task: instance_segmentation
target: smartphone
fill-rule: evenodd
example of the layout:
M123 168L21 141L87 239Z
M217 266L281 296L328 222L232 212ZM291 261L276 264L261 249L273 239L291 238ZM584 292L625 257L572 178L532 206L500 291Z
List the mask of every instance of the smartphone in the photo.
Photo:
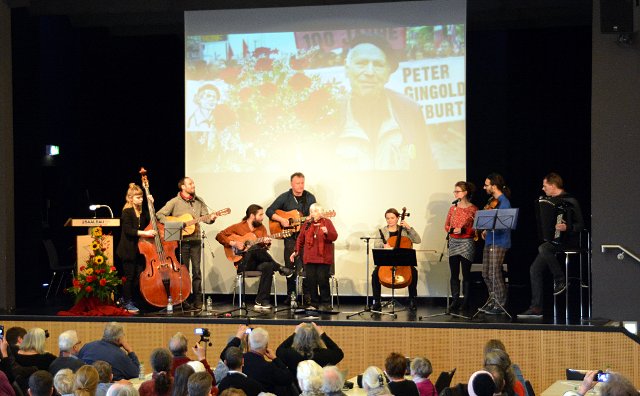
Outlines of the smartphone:
M0 340L3 340L4 338L4 325L0 325Z
M197 335L203 335L204 333L204 329L202 328L196 328L194 332Z
M598 371L596 375L595 380L598 382L607 382L609 381L610 373L601 371Z

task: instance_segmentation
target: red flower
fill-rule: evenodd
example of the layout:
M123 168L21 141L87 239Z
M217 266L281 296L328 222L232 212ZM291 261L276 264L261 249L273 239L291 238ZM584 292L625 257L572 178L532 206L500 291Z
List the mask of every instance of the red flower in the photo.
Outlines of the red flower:
M95 279L96 278L92 275L90 275L86 277L86 281L89 283L92 283Z
M308 99L314 106L321 107L327 105L331 95L326 89L320 89L316 91L312 93L311 93Z
M81 271L84 271L86 268L86 266L82 266L78 269Z
M262 55L268 56L269 55L272 53L276 53L278 52L273 52L270 48L266 47L257 47L253 52L253 56L257 58L261 56Z
M223 129L233 124L237 121L237 117L235 113L228 105L224 104L220 104L214 109L213 114L215 120L215 124L218 129Z
M295 73L289 80L289 85L293 90L298 92L310 87L312 83L311 79L303 73Z
M277 86L270 82L269 82L262 84L259 88L260 94L266 97L274 96L276 94L277 90Z
M86 286L85 290L87 293L91 293L93 290L94 289L90 286Z
M239 91L239 97L242 102L247 102L250 98L255 92L256 90L253 86L248 86L243 88Z
M259 58L254 67L255 71L268 71L272 70L273 63L273 59L269 58Z
M309 67L310 62L308 58L303 58L299 59L294 56L291 56L289 61L290 67L294 70L301 70L305 69Z
M101 286L105 286L107 284L107 280L103 278L102 280L101 278L99 282Z
M126 276L122 276L121 279L122 283L125 283L127 280Z
M73 285L74 287L78 287L82 286L82 284L79 280L75 279L73 279Z
M233 84L237 83L238 79L239 76L241 72L241 68L239 67L228 67L224 69L219 73L219 78L226 82L228 84Z
M116 267L115 266L111 266L110 269L111 272L116 271Z

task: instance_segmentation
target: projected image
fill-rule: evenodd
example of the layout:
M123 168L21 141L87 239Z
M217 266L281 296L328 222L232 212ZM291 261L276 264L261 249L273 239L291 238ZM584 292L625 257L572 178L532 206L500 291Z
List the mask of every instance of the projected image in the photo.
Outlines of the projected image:
M405 171L415 169L463 169L465 133L465 37L463 24L365 29L210 35L186 35L186 143L192 170L205 173L216 172L288 171L295 162L305 158L310 151L325 161L341 164L344 169L364 171L381 170ZM274 154L284 157L290 162L273 161Z

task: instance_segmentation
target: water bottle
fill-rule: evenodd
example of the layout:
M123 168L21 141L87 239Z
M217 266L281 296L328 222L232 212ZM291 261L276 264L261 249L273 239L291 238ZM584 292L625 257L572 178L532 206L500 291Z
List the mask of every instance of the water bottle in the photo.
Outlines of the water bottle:
M213 311L212 304L212 298L209 296L206 301L206 308L207 312L211 312Z
M295 292L291 292L290 299L290 304L292 309L298 308L297 307L296 295Z
M145 378L144 364L141 362L139 366L139 378L140 380L144 380Z
M169 296L168 299L166 311L167 311L167 314L173 314L173 301L171 296Z

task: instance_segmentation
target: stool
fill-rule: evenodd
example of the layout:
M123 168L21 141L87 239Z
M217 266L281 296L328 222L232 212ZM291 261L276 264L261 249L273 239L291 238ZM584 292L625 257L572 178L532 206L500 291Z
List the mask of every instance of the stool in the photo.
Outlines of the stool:
M334 308L334 293L335 295L336 301L338 308L340 307L339 298L339 282L334 273L333 272L334 268L332 264L329 281L330 283L330 287L331 307ZM297 295L303 295L302 284L305 277L301 274L297 276L296 285L296 291Z
M239 300L239 307L243 307L243 297L245 294L245 290L243 290L243 273L239 271L236 275L236 280L233 291L232 303L235 307L235 302L236 290L238 290ZM262 271L244 271L244 278L258 278L262 275ZM275 273L274 272L273 277L272 285L274 298L274 307L277 307L277 290Z
M591 319L591 271L590 248L590 239L588 231L584 230L580 234L580 248L574 249L568 249L557 253L560 254L564 254L565 272L565 282L566 286L565 295L565 320L568 324L569 316L569 271L570 257L577 255L579 259L578 261L579 269L579 278L580 318L584 318L584 306L583 289L587 289L588 295L587 307L588 313L587 319ZM557 318L557 297L554 293L554 318ZM587 269L587 284L584 283L584 259L586 259ZM583 240L586 236L586 241ZM586 250L584 247L586 243Z

